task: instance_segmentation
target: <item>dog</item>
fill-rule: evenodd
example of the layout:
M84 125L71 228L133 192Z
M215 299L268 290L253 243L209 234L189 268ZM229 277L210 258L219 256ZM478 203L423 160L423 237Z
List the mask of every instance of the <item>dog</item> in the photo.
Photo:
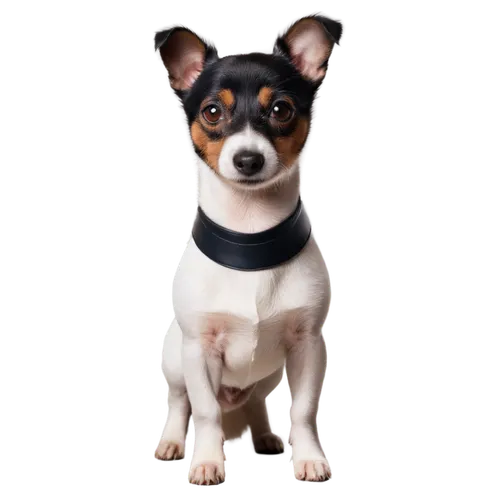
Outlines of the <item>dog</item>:
M285 451L281 439L270 430L265 399L280 382L285 365L292 398L290 440L295 478L307 481L326 481L332 475L317 433L316 416L326 365L326 353L322 330L330 304L330 288L327 268L312 234L299 196L299 157L309 133L313 100L325 75L333 47L342 37L342 24L316 14L299 20L277 39L272 54L253 53L219 58L215 48L186 27L176 27L156 33L155 45L168 72L170 85L182 102L199 165L199 214L174 280L173 301L175 316L164 341L162 368L169 386L168 417L155 456L161 460L183 459L188 422L192 413L195 430L195 442L188 482L200 485L220 484L225 480L223 440L238 437L249 426L256 453L277 454Z

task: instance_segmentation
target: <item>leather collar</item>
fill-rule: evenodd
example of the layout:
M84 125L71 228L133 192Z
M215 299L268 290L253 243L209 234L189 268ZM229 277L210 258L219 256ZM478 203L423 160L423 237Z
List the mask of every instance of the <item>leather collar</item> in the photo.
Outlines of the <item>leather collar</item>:
M279 224L267 230L257 233L240 233L225 228L212 221L199 206L192 232L193 238L200 251L213 261L228 268L246 271L254 271L268 269L281 265L296 256L304 247L309 239L311 232L311 224L299 197L298 203L292 214Z

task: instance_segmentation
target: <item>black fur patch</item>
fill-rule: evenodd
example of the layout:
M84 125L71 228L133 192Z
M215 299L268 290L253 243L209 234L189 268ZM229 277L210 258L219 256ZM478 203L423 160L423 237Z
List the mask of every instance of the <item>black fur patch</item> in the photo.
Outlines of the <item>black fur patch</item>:
M254 129L267 136L286 133L286 129L278 131L270 125L268 116L258 101L258 95L261 88L268 87L273 91L273 101L288 97L293 101L297 114L308 117L310 112L315 92L314 85L302 78L293 65L284 56L256 53L244 55L229 56L207 64L189 92L181 98L190 125L199 114L202 102L208 99L218 103L218 93L223 89L230 89L235 97L235 101L231 114L231 119L226 121L222 130L226 136L239 131L247 124L251 125Z

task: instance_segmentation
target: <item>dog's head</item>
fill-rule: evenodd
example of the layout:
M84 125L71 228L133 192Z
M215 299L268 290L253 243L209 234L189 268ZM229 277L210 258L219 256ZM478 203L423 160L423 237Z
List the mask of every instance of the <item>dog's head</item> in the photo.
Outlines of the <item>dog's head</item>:
M156 33L155 44L168 71L170 84L181 100L186 114L195 151L213 171L226 181L241 188L258 189L273 183L293 168L308 136L310 125L312 104L317 90L325 76L329 58L335 43L339 42L342 32L341 23L319 16L311 16L299 20L282 36L277 38L272 55L256 53L219 58L216 49L187 28L177 27Z

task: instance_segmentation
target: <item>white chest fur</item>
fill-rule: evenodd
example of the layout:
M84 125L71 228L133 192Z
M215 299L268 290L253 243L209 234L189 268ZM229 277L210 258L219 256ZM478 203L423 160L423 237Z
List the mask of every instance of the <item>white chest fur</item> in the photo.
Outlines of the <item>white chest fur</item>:
M245 387L271 374L284 364L286 350L302 335L318 332L323 324L329 306L330 292L327 270L315 241L312 237L303 251L290 262L270 270L250 272L231 270L216 264L201 253L192 240L188 244L174 280L174 306L176 317L184 335L201 336L204 347L213 350L224 359L223 384L238 387Z

